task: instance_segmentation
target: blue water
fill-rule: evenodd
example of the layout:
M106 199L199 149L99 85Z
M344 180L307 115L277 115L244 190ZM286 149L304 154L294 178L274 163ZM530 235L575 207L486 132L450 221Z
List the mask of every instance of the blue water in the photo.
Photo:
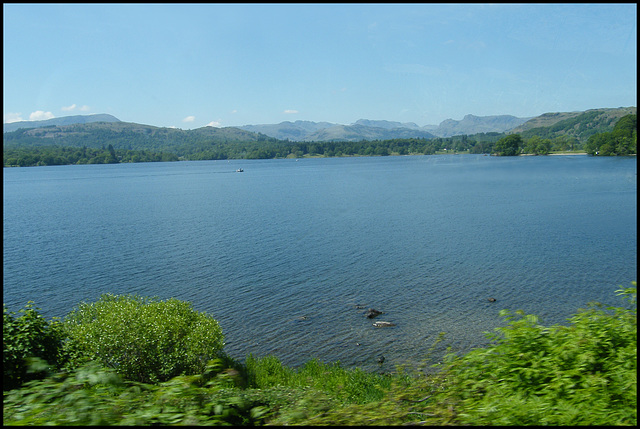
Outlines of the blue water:
M3 268L3 302L15 312L32 299L47 317L63 316L81 301L94 301L103 293L132 293L191 301L197 310L211 313L222 325L228 354L242 360L249 353L259 356L275 354L287 365L297 366L313 358L368 369L378 369L377 355L385 354L384 368L391 369L397 364L420 362L440 332L446 332L444 344L462 351L487 343L482 333L504 324L498 315L499 309L521 310L538 315L544 324L561 323L590 301L619 305L614 290L637 279L637 158L605 158L584 156L492 157L479 155L437 156L381 157L249 161L245 160L17 168L4 169ZM372 321L362 312L371 307L385 312ZM395 328L373 328L375 320L394 322Z

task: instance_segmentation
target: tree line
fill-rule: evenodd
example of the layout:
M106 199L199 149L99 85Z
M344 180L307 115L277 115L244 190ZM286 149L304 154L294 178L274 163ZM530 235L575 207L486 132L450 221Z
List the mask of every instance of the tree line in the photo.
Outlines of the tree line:
M5 167L21 166L19 167L34 166L59 165L88 164L104 164L150 162L159 162L178 161L178 157L173 154L165 152L158 152L143 150L114 149L111 144L106 148L69 147L57 146L23 147L15 147L5 148L3 152L3 162Z

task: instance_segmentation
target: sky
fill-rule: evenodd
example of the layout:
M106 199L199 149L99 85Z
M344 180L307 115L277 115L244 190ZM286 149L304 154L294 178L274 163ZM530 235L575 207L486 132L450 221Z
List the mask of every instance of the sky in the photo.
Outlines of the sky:
M437 125L445 119L461 120L467 113L478 116L509 115L526 118L546 113L637 106L637 4L609 4L339 4L3 4L3 9L3 122L106 113L126 122L185 129L281 123L299 120L350 125L360 119L412 122L420 126Z

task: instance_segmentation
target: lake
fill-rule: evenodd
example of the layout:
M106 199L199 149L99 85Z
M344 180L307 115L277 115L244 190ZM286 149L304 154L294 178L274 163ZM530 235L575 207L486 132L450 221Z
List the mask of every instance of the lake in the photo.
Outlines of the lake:
M505 324L498 315L500 309L519 310L538 315L545 326L563 322L591 300L619 306L614 290L637 279L637 157L546 156L498 157L475 155L423 156L214 161L9 168L3 169L3 302L15 312L32 299L46 317L64 316L81 301L96 301L102 293L129 293L185 300L219 320L225 336L225 351L233 357L276 355L287 365L298 366L312 358L370 370L392 370L396 364L421 362L441 331L447 333L438 350L449 345L460 352L487 343L483 333ZM363 315L369 307L385 313L372 320ZM374 328L374 321L391 321L395 327ZM387 358L381 367L376 360L381 353Z

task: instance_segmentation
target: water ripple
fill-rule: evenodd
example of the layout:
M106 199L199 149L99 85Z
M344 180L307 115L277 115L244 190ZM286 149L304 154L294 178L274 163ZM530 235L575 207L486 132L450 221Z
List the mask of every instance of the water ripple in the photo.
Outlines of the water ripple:
M14 309L33 299L48 316L62 316L82 300L93 301L102 293L131 293L188 300L199 310L209 312L222 324L228 354L241 359L251 352L258 355L275 354L288 365L298 365L313 357L377 370L376 355L385 353L387 370L397 363L421 361L441 331L447 333L439 353L449 345L461 351L486 343L483 333L500 325L499 309L520 309L540 315L547 323L561 323L579 307L593 300L613 303L613 290L636 279L636 203L635 160L611 160L583 157L569 161L549 158L502 160L474 156L454 157L410 157L261 161L243 162L244 175L219 173L234 172L237 164L212 162L143 164L100 168L8 169L4 174L3 301ZM375 328L363 312L370 307L385 312L377 319L395 322L394 328Z

